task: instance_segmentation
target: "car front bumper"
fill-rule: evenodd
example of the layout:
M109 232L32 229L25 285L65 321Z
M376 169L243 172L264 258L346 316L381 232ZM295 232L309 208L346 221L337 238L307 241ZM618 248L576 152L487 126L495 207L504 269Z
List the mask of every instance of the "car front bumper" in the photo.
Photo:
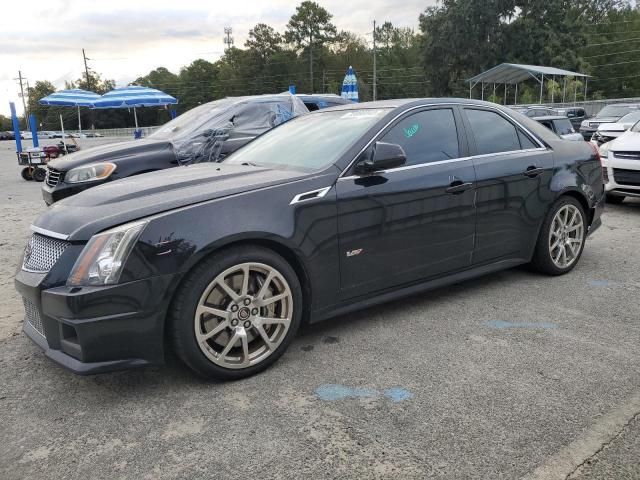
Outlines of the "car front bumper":
M607 195L619 196L640 197L640 161L636 160L624 160L613 158L603 159L603 164L606 169L607 176L605 184L605 191Z
M164 363L163 333L165 316L169 300L167 292L174 275L159 276L118 285L95 287L74 287L60 286L46 289L46 274L38 274L20 270L16 276L15 285L25 304L24 333L45 351L45 355L57 363L77 374L92 374Z

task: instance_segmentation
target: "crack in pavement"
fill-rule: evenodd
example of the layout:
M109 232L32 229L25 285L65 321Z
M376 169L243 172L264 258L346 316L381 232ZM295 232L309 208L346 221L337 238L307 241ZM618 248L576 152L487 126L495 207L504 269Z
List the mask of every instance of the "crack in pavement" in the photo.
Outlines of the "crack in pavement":
M640 417L640 411L637 411L628 421L616 434L607 441L602 444L598 450L594 452L591 456L587 457L583 462L576 466L576 468L565 477L565 480L569 480L572 478L576 478L575 475L580 474L582 469L586 464L590 464L592 459L593 459L605 450L615 441L622 436L622 435L633 422Z
M527 480L547 480L551 479L566 480L571 478L591 459L600 453L615 440L621 436L625 429L640 416L640 391L632 395L623 405L608 412L572 442L562 448L558 452L547 459L544 464L540 465L530 474L523 478Z

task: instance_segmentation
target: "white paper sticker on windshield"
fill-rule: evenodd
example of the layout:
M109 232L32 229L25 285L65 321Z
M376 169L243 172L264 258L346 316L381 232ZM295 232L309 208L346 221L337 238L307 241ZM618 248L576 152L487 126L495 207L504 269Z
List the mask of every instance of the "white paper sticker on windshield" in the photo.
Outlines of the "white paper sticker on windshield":
M351 111L347 112L340 117L341 119L350 118L360 119L369 118L373 118L380 117L387 112L384 110L362 109L364 110L359 110Z

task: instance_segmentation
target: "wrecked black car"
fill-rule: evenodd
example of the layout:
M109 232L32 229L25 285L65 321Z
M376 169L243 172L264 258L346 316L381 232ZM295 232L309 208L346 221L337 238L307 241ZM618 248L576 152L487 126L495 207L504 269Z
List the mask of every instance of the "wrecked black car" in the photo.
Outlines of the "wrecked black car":
M43 198L48 205L92 187L114 180L182 165L206 162L217 162L266 131L294 117L308 113L308 109L300 98L287 93L283 94L237 97L231 97L211 102L194 108L165 124L147 138L90 148L50 162L42 189Z

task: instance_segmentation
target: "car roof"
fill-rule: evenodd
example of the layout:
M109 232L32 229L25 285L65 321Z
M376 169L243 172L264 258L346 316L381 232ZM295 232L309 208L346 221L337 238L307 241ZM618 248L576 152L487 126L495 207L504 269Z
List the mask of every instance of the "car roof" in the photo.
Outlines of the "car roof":
M357 103L351 103L330 108L324 110L350 110L363 109L392 108L404 107L408 108L416 106L427 105L453 104L460 105L467 105L488 106L505 110L512 110L504 106L490 102L478 100L462 98L454 98L447 97L443 98L420 98L398 99L383 100Z

